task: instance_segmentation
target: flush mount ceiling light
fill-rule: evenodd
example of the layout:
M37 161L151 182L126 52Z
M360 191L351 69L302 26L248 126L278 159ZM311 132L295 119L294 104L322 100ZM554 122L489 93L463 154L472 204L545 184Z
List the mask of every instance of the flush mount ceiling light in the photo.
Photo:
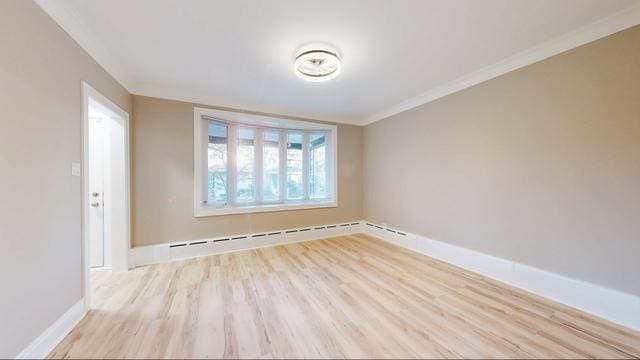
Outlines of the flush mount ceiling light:
M337 53L335 50L325 45L311 45L298 50L294 65L294 70L297 76L307 81L318 82L328 81L336 77L340 73L341 67L341 63Z

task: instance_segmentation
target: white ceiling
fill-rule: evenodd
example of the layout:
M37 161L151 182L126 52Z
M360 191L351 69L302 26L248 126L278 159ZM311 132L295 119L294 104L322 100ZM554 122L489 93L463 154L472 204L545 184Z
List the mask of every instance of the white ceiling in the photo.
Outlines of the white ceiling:
M610 18L620 17L621 10L639 8L637 0L353 0L301 1L297 0L244 1L176 0L36 0L40 5L119 81L133 93L235 108L357 124L364 124L406 109L594 39L638 22L637 10L632 19L627 15L623 25L610 26ZM329 43L338 49L344 63L340 77L325 83L309 83L297 78L293 71L293 59L298 48L306 43L319 41Z

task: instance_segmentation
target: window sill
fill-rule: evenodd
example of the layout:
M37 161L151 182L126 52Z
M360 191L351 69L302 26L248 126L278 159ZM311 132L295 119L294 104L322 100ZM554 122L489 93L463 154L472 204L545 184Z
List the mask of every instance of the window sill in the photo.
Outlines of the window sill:
M325 208L337 207L338 203L334 201L325 202L292 204L253 205L244 207L222 208L214 208L203 206L196 208L194 212L194 217L202 217L215 216L239 214L261 213L266 212L273 212L299 210Z

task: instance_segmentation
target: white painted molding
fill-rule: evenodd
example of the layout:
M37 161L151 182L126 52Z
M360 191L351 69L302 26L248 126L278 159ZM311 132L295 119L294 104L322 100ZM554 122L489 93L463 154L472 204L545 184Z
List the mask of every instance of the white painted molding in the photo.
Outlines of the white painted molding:
M130 166L131 151L130 146L130 117L128 113L92 87L87 82L81 81L82 120L81 124L82 144L82 229L82 242L84 277L84 284L83 293L86 308L89 308L91 300L89 263L90 255L89 226L87 226L89 217L89 201L90 197L88 172L89 166L89 136L88 132L89 124L89 108L90 102L115 121L121 124L124 130L124 148L125 158L124 167L125 209L124 213L118 212L120 216L124 215L124 229L120 229L123 237L115 237L118 241L112 241L112 271L124 271L129 269L129 255L131 232L130 185L131 181Z
M236 111L268 115L279 117L285 117L299 119L306 122L323 122L356 125L362 125L362 118L337 117L325 118L321 114L309 113L303 113L280 107L266 106L255 106L257 105L241 102L233 102L225 101L202 92L194 92L186 90L147 84L135 83L130 90L131 93L136 95L177 101L191 103L198 105L213 107L230 111Z
M362 232L362 221L353 221L345 223L313 226L248 234L228 236L155 245L131 248L130 260L135 267L172 261L239 251L321 239L358 233Z
M363 119L326 119L324 120L357 125L366 125L446 96L523 67L631 27L640 24L640 4L638 4L531 48L484 68L437 87L430 89L419 95L377 112ZM112 76L130 92L135 94L211 105L210 96L177 89L161 89L133 83L132 77L118 59L112 55L101 40L91 32L89 27L75 11L63 1L49 0L34 0L38 5L53 19L92 57ZM254 109L248 108L245 110L266 111L287 113L274 109Z
M494 279L541 296L636 330L640 330L640 297L591 283L575 279L551 272L450 244L369 222L363 221L363 232L380 239L449 263Z
M479 70L466 75L440 86L431 89L417 96L375 113L366 119L361 125L366 125L419 106L486 81L553 56L607 36L634 26L640 24L640 3L556 38L519 53Z
M73 328L83 319L87 312L84 299L81 299L68 310L21 352L17 355L16 359L44 359Z
M39 7L46 13L101 66L128 91L131 92L131 78L121 63L111 53L104 44L90 29L75 10L64 1L54 0L34 0Z

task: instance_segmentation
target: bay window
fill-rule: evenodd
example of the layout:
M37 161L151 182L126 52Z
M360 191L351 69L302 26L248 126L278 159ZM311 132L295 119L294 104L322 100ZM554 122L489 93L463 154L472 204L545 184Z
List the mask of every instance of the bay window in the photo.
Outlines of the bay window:
M194 216L208 216L337 206L336 178L337 174L337 128L332 125L321 124L202 108L194 108Z

